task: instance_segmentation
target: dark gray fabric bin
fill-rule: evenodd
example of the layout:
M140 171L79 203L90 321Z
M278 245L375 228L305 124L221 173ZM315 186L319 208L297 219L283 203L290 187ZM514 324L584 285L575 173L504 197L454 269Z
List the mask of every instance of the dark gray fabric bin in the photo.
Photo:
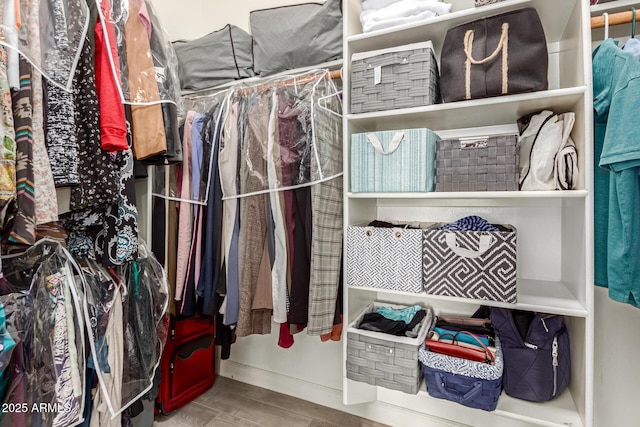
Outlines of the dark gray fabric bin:
M250 26L254 42L254 68L256 73L260 75L268 75L287 70L311 66L342 58L342 45L343 23L341 5L341 0L327 0L323 3L308 3L257 10L250 12Z
M235 80L250 77L254 75L253 67L252 36L240 28L232 25L228 25L221 29L194 40L186 41L177 41L173 43L179 63L179 75L182 90L199 90L214 87Z

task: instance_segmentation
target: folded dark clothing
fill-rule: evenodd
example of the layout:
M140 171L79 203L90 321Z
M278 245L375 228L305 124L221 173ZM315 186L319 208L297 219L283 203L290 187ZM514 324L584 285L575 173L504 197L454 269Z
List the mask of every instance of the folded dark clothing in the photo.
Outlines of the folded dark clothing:
M407 324L403 321L397 321L391 320L378 313L366 313L364 316L362 321L358 327L360 329L400 336L404 335L407 329Z
M398 224L382 221L377 220L373 220L367 225L370 226L380 228L400 228L417 229L418 227L413 226L409 224Z
M413 317L411 321L407 326L407 330L410 331L414 329L416 325L418 325L426 316L426 311L424 310L419 310Z

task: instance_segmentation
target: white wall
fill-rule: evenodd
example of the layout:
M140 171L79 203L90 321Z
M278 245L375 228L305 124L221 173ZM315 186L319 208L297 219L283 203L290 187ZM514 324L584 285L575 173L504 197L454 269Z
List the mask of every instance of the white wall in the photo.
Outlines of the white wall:
M165 28L169 34L171 40L187 39L194 39L222 28L227 24L233 24L249 32L249 12L254 10L307 2L294 0L169 0L152 0L154 6L160 17ZM314 0L319 3L323 0Z
M636 412L639 397L640 373L640 310L609 300L605 289L595 288L595 426L611 426L622 427L638 425ZM282 376L283 381L298 382L298 396L336 407L341 405L339 394L342 384L342 346L338 343L321 343L317 337L295 336L296 342L291 349L284 350L277 347L277 332L269 336L242 338L232 347L232 358L230 362L222 362L221 375L232 376L265 387L278 390L279 386L268 373L274 372ZM153 0L154 5L171 39L193 39L219 29L229 22L249 31L249 10L306 2L302 0ZM426 425L415 422L416 413L407 414L405 418L390 418L388 407L378 407L374 405L355 405L342 409L389 424ZM441 421L431 421L428 425L446 425Z

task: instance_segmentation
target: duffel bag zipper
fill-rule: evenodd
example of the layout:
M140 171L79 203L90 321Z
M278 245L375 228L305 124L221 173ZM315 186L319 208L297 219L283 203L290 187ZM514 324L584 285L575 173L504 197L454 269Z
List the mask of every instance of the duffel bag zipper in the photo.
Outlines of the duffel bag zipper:
M557 336L555 336L553 340L552 349L552 356L553 372L554 378L553 376L554 383L553 392L552 396L556 397L557 389L557 378L558 356L558 343Z

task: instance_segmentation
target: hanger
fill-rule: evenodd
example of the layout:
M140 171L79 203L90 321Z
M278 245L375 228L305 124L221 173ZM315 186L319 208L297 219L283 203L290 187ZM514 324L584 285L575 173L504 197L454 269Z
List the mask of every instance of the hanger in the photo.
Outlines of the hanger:
M607 40L609 37L609 17L607 12L603 13L604 21L604 40Z
M636 11L635 7L633 7L631 8L632 12L632 19L631 34L631 38L635 38L636 17Z
M318 98L317 103L318 107L328 113L338 117L341 118L343 117L342 114L338 113L327 107L326 100L331 99L329 98L337 97L339 103L343 102L341 100L342 91L337 91L337 92L327 95Z

